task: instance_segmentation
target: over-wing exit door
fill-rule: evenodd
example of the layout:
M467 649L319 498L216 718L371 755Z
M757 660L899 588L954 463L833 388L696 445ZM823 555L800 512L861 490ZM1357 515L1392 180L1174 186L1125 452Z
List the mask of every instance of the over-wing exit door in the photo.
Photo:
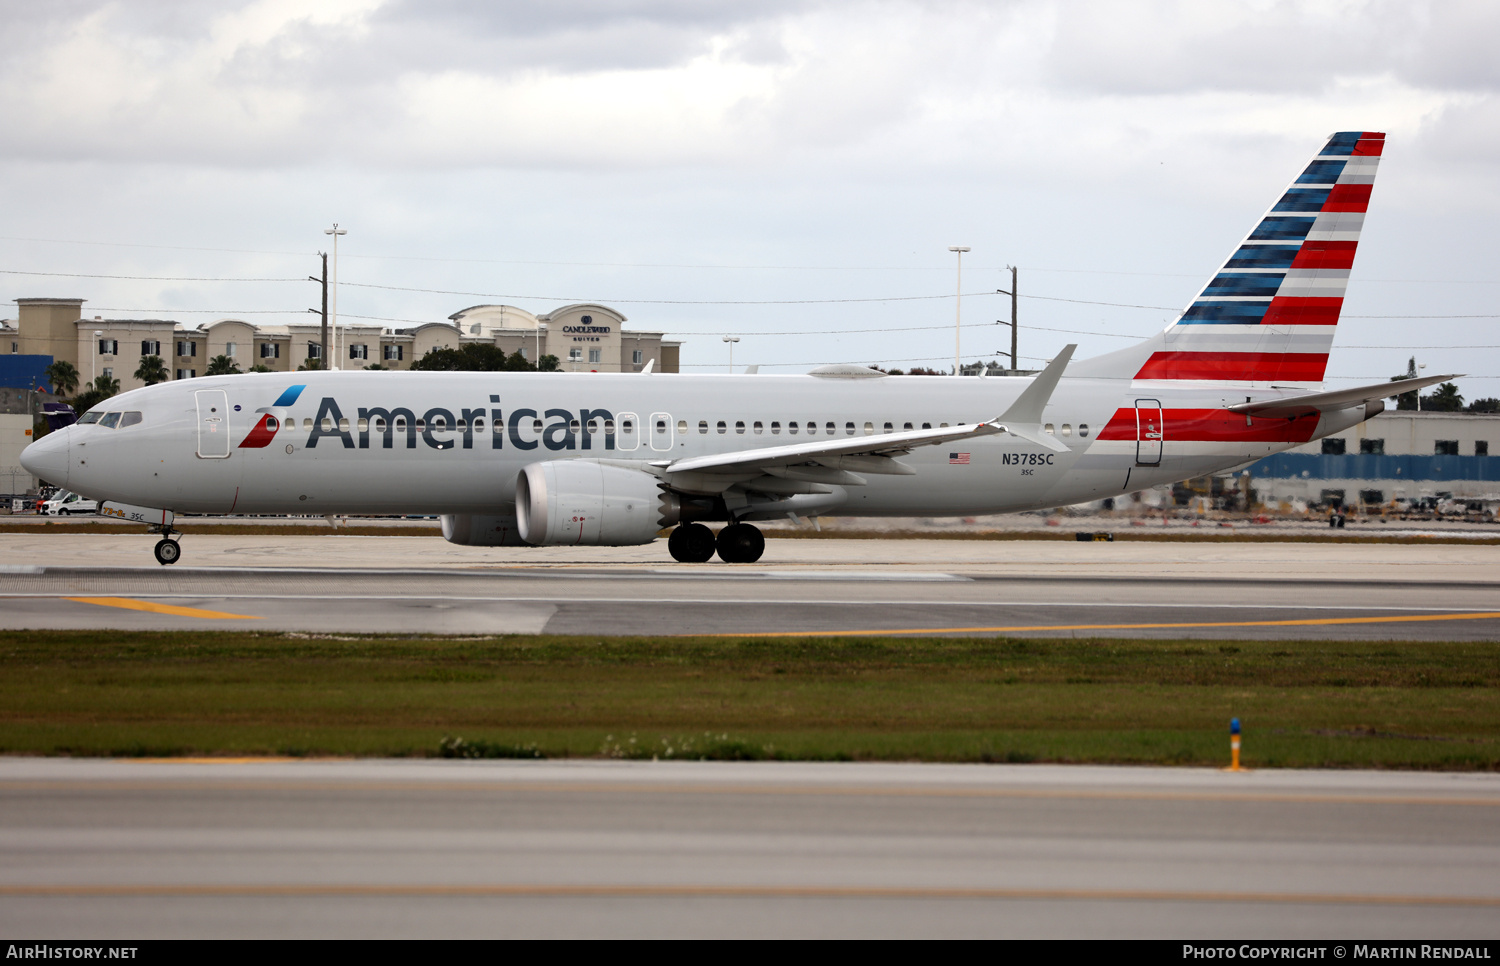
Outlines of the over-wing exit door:
M1136 399L1137 440L1137 465L1152 466L1160 465L1164 438L1164 420L1160 401L1153 399Z

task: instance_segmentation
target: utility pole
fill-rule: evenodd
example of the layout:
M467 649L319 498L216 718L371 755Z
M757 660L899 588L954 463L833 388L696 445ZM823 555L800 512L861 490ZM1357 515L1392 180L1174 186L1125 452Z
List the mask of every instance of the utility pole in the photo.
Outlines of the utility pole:
M961 276L962 254L971 250L968 246L950 246L948 250L957 254L957 280L955 330L955 360L954 375L961 375L960 346L961 316Z
M322 295L321 304L320 361L326 370L329 350L328 307L329 300L328 277L328 258L327 253L319 253L322 261L322 278L309 276L309 280L321 283ZM309 312L318 311L309 309Z
M1018 330L1017 293L1017 268L1013 266L1007 266L1012 275L1012 287L1009 291L1005 290L996 290L1000 294L1009 294L1011 302L1011 320L1009 324L1012 330L1010 355L1012 373L1018 369ZM997 321L997 324L1008 324L1002 321Z

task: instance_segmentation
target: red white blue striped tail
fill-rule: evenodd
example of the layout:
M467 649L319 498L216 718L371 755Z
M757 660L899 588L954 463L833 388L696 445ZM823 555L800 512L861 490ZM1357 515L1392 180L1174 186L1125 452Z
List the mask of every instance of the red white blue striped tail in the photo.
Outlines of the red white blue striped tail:
M1163 334L1140 348L1149 350L1144 361L1128 350L1102 358L1124 362L1132 356L1135 380L1197 380L1292 384L1321 383L1386 135L1375 132L1335 133L1242 242L1190 306Z

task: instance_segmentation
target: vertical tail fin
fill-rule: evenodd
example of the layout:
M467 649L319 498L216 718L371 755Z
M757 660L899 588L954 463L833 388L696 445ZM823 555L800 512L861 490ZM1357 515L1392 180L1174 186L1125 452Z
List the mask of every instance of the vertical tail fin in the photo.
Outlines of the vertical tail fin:
M1133 366L1135 379L1295 383L1321 383L1385 138L1377 132L1335 133L1232 254L1189 307L1164 333L1144 345L1095 360L1105 366L1087 366L1091 374L1123 376L1122 366Z

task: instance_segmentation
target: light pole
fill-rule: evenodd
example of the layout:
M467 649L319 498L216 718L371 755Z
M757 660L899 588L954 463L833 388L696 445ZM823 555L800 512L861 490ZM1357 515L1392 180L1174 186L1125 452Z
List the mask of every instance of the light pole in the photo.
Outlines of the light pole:
M729 372L733 374L733 345L741 340L738 336L732 336L724 335L721 340L729 345Z
M950 246L948 250L957 255L957 278L955 328L955 375L961 374L960 349L961 300L961 276L962 254L971 250L968 246Z
M1421 412L1421 396L1420 394L1421 390L1419 387L1416 393L1416 411ZM1426 364L1418 364L1417 368L1419 378L1421 375L1421 370L1426 368Z
M323 230L325 234L333 236L333 263L330 286L330 298L329 315L330 325L333 330L334 345L333 354L337 357L338 351L338 335L336 301L337 295L338 240L340 236L347 234L347 230L338 228L338 223L334 223L332 228ZM337 369L338 367L330 365L330 360L324 358L323 363L324 369Z
M96 330L93 332L94 350L91 362L91 381L97 379L97 363L99 351L99 342L103 334L102 330Z

